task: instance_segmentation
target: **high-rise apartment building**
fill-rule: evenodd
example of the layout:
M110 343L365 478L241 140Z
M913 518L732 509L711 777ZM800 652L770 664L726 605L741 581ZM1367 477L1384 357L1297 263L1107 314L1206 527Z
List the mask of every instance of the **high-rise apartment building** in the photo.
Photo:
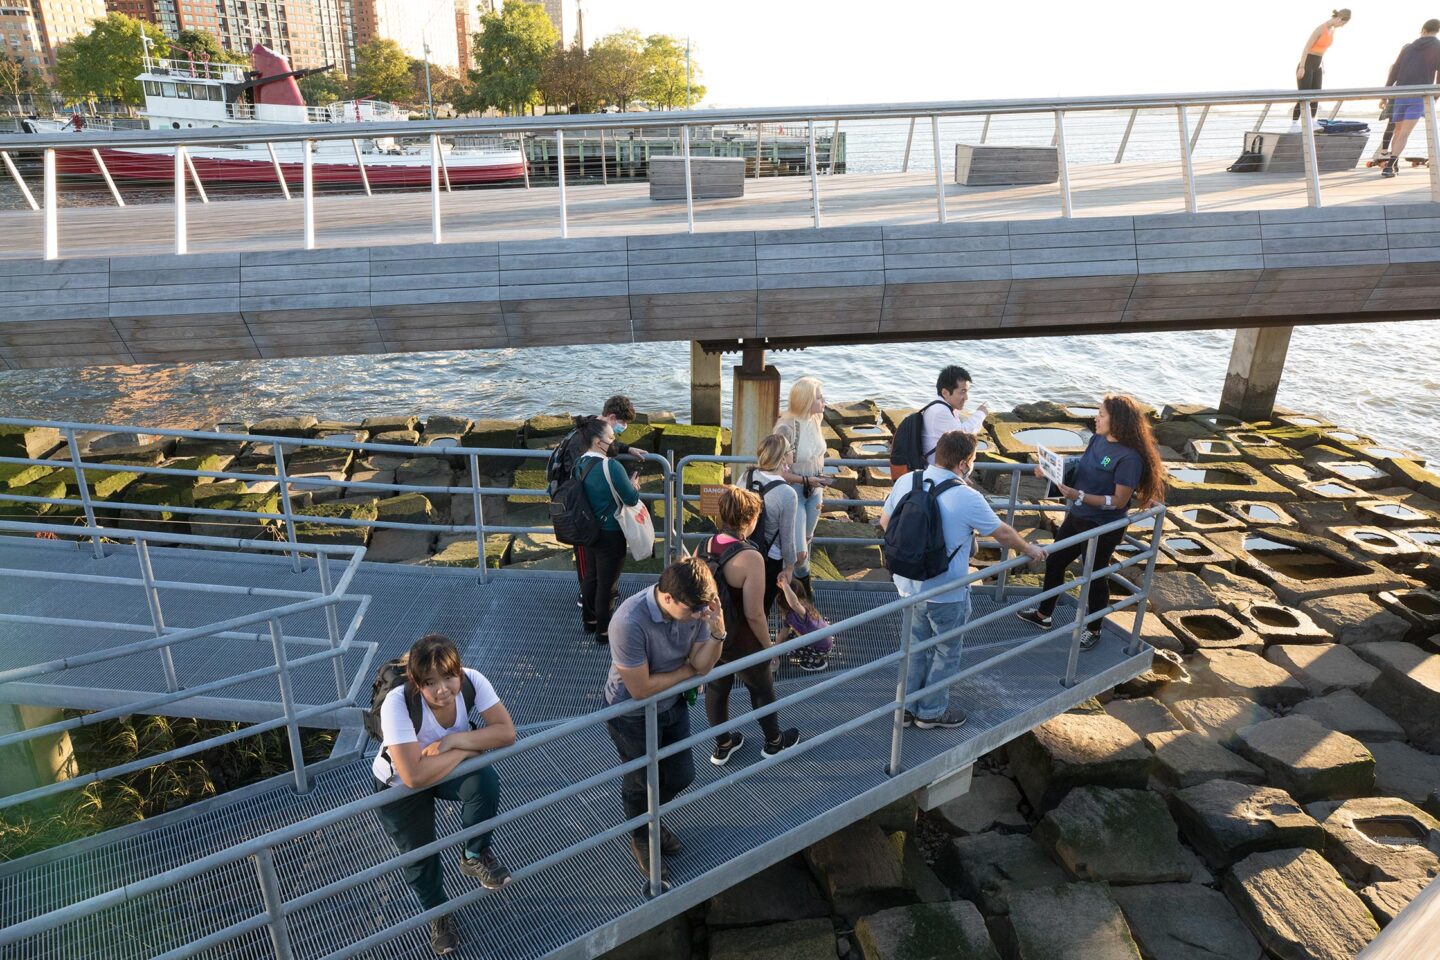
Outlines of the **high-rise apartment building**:
M50 77L50 65L35 17L28 0L0 0L0 54L31 72L37 73L49 81Z
M454 0L456 42L457 46L457 61L461 77L472 65L471 58L471 39L478 13L471 6L470 0Z
M104 0L29 0L40 42L46 54L47 66L54 67L56 48L77 36L87 34L93 29L94 21L103 18L107 12ZM19 6L12 0L11 6Z
M559 46L568 47L579 41L579 23L580 19L579 0L543 0L542 5L549 19L559 35Z
M415 59L427 59L426 48L429 62L450 70L456 70L460 63L457 38L455 0L350 0L354 27L354 42L359 47L379 37L395 41L407 55Z
M172 40L183 30L198 30L213 34L225 49L245 56L257 42L285 56L296 69L333 64L342 74L353 69L353 45L349 17L350 0L108 0L110 9L158 24Z

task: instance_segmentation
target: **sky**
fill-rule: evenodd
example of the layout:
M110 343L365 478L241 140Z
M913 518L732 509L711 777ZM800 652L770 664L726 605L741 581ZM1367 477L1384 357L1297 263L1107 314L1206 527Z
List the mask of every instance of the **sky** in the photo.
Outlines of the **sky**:
M1210 0L1186 4L1156 0L1100 0L1087 4L1041 0L1001 3L966 0L829 0L582 0L587 42L623 27L689 37L709 91L704 105L722 107L853 104L860 103L1294 88L1294 71L1310 32L1330 15L1331 5L1290 0ZM1381 86L1400 47L1417 36L1421 24L1440 10L1407 3L1354 5L1352 22L1339 30L1325 60L1325 88Z

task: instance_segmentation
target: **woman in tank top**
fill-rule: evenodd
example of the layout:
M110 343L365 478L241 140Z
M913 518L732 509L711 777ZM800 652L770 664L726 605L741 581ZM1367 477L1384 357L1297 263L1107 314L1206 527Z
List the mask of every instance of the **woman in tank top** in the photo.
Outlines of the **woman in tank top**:
M1333 42L1334 30L1347 24L1352 16L1348 7L1332 11L1332 16L1317 27L1312 32L1306 42L1296 69L1297 88L1301 90L1317 90L1322 88L1323 74L1322 59ZM1298 125L1301 116L1302 102L1297 102L1292 113L1292 120ZM1310 113L1313 120L1319 105L1314 101L1310 102Z

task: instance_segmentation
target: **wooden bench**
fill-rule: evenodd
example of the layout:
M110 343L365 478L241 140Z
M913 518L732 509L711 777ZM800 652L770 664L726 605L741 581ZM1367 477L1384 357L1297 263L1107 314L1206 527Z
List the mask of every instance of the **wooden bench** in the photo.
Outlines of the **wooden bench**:
M733 198L744 196L745 176L745 159L738 157L692 157L690 161L692 194L695 199ZM684 200L686 196L684 177L684 157L658 157L652 156L649 161L650 200Z
M1055 147L1025 147L994 145L957 144L955 158L955 183L965 185L1009 185L1055 183L1059 177L1058 153Z

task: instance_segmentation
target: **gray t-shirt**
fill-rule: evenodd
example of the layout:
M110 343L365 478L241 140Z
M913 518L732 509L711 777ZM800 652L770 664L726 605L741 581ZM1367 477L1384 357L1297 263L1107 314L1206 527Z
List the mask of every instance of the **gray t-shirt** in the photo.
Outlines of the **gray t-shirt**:
M612 662L604 691L606 703L612 705L632 698L616 667L632 668L648 664L651 674L666 673L680 668L688 659L693 646L710 640L709 625L701 620L677 621L666 618L658 603L656 587L652 587L627 598L613 615L610 626L610 649ZM678 687L676 693L657 702L658 710L668 709L679 696Z

